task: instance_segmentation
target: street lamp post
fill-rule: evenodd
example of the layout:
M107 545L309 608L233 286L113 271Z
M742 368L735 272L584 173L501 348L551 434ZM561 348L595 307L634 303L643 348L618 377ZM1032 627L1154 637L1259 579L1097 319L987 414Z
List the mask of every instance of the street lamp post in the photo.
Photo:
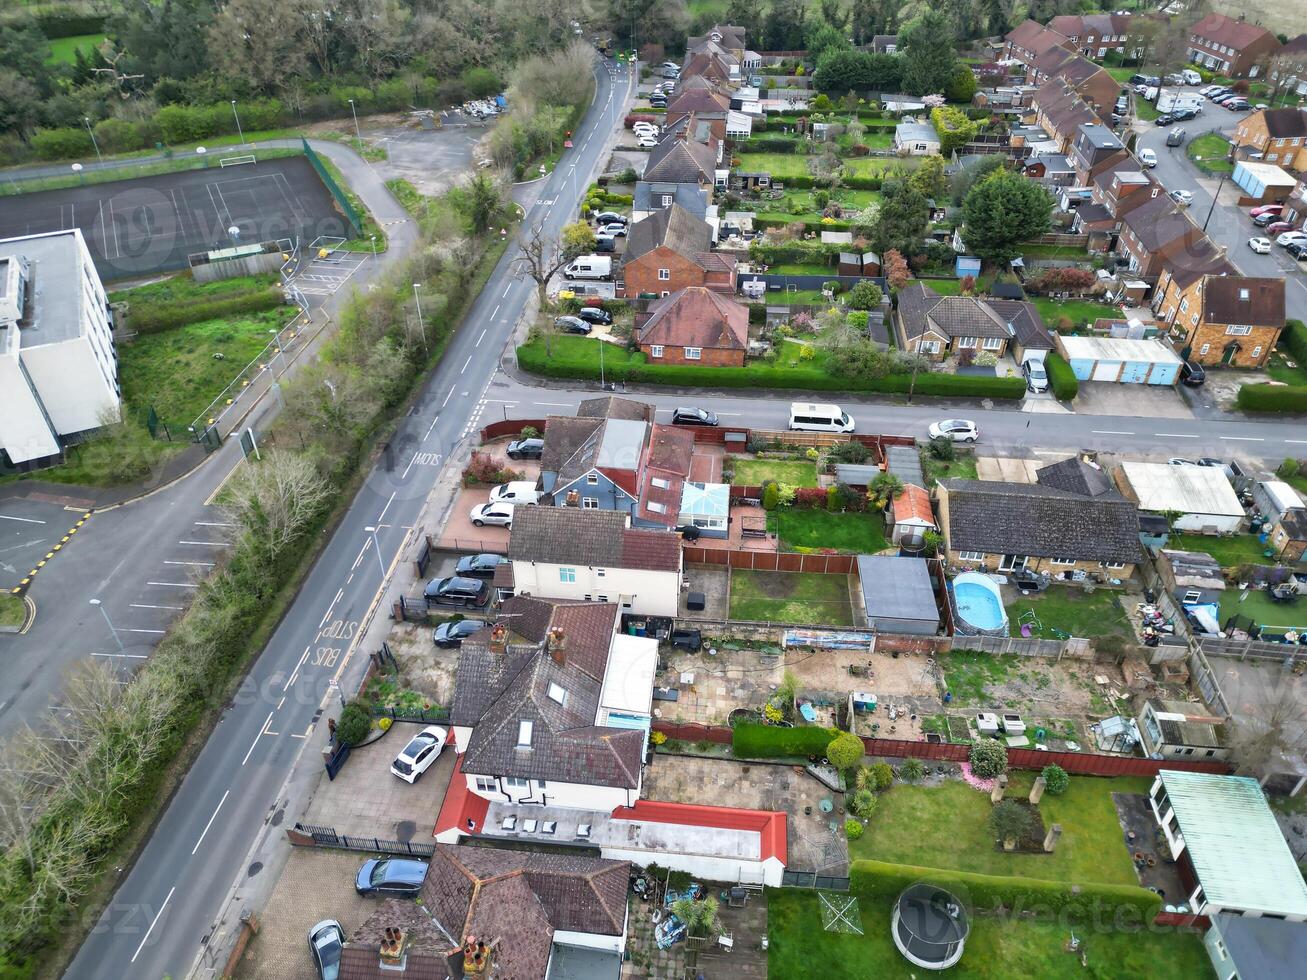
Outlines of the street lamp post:
M1224 184L1230 175L1223 172L1215 192L1208 212L1202 225L1201 231L1205 232L1213 215L1215 207ZM1194 157L1195 161L1201 164L1203 158L1201 154Z
M419 294L419 284L414 282L413 287L418 320L424 347L424 351L427 350L427 342L425 328L425 324L423 320Z
M231 104L233 112L238 129L238 135L240 139L240 144L244 145L245 141L243 136L243 132L237 110L237 103L235 99L231 99Z
M98 608L102 614L118 647L120 653L124 652L125 648L117 631L113 625L101 601L97 598L90 599L90 604Z
M84 177L82 176L83 166L81 163L73 163L71 166L72 171L79 176L79 183L84 183Z
M376 235L370 235L373 254L375 259L377 258Z
M356 131L356 139L359 143L361 149L361 135L355 107L355 102L352 98L348 100L351 110Z
M368 526L364 529L371 534L376 551L378 564L383 583L386 577L386 570L382 560L379 542L377 535L377 528L374 526Z
M97 160L102 164L103 160L97 141L90 123L89 117L84 117L84 123L90 137L97 156Z

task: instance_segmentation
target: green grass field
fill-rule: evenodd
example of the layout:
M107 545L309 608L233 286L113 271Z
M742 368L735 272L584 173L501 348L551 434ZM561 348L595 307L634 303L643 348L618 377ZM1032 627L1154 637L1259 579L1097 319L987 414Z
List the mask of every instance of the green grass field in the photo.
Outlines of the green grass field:
M49 51L45 60L47 64L74 64L76 59L76 52L80 50L88 54L105 39L102 34L90 34L53 39L49 43Z
M1117 593L1108 589L1099 589L1089 594L1075 585L1061 586L1054 584L1045 592L1037 596L1020 596L1007 608L1012 636L1021 636L1019 617L1031 609L1042 626L1032 630L1032 636L1051 638L1056 636L1054 630L1061 630L1077 637L1091 637L1114 635L1126 636L1130 634L1131 628L1124 610L1117 600Z
M1223 568L1233 568L1243 564L1275 564L1274 559L1266 557L1263 553L1267 548L1253 534L1239 534L1231 536L1206 535L1190 533L1174 533L1169 536L1168 548L1209 553Z
M742 486L760 486L765 480L773 480L796 487L817 487L815 463L803 460L751 459L737 457L734 462L734 472L733 483Z
M807 157L803 155L776 153L745 153L740 155L741 164L736 170L746 172L766 172L779 179L783 180L788 177L808 176Z
M884 519L880 512L858 513L836 513L822 510L789 508L779 510L769 516L769 527L778 533L782 550L810 552L833 549L843 553L860 554L874 554L888 547L884 531Z
M1222 626L1229 617L1237 615L1250 618L1263 627L1295 628L1300 630L1307 627L1307 604L1301 601L1291 604L1274 602L1264 590L1253 588L1242 590L1229 586L1221 597L1220 606L1220 619Z
M1188 155L1200 169L1212 174L1233 173L1233 165L1227 158L1231 147L1229 141L1218 133L1210 132L1196 137L1190 141L1186 149Z
M853 626L849 576L833 574L806 574L745 570L736 570L731 573L729 612L732 619L789 623L804 625Z
M111 292L109 296L111 302L168 304L224 298L230 294L263 289L276 283L277 276L249 276L224 279L206 283L197 282L187 274L174 276L128 289Z
M1046 325L1051 329L1062 316L1069 318L1076 327L1084 327L1099 318L1120 317L1120 311L1117 307L1087 300L1056 300L1045 297L1032 297L1031 301L1039 311Z
M964 453L959 450L956 459L949 461L943 461L932 458L927 451L922 453L923 474L929 486L940 480L955 478L960 479L977 479L977 467L976 458L973 453Z
M6 592L0 592L0 626L20 627L26 619L26 608L21 598Z

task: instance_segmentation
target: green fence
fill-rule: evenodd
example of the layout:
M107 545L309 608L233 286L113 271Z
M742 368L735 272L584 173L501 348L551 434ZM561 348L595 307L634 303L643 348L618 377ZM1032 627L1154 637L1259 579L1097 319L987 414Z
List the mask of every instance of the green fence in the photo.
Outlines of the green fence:
M302 139L304 153L314 169L335 200L350 225L352 233L350 237L359 237L362 233L362 220L346 194L330 173L323 162L312 148L306 139Z

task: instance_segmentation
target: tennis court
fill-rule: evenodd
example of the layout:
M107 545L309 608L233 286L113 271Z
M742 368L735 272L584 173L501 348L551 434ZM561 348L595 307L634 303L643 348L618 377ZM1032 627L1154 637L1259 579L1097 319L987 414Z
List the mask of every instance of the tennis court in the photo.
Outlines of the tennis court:
M101 277L107 281L186 267L188 253L284 238L298 238L305 243L319 236L348 237L347 225L327 189L304 156L293 156L98 184L5 197L0 205L0 239L80 226Z

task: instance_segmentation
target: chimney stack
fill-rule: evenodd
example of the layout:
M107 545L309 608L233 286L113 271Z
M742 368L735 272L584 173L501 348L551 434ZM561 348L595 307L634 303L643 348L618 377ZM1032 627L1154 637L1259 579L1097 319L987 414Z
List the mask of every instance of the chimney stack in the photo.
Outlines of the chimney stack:
M551 658L556 664L561 665L565 664L566 636L563 630L558 627L554 627L549 630L547 638L547 648Z
M382 962L386 964L392 964L400 960L403 956L407 938L403 929L396 926L387 926L384 930L379 952Z
M492 652L502 654L506 652L507 646L507 627L501 623L497 623L491 628L489 639L489 647Z
M491 956L490 946L470 935L465 939L463 946L463 968L464 976L472 976L476 977L488 975Z

